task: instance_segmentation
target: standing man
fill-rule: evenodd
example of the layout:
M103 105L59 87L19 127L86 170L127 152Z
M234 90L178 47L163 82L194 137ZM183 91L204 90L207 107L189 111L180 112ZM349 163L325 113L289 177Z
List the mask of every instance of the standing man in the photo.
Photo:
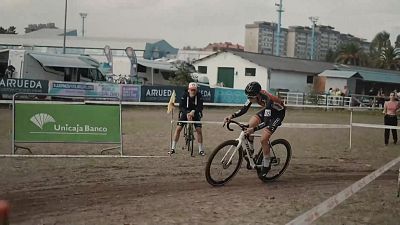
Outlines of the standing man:
M188 90L184 92L184 93L180 100L179 107L180 111L179 116L179 121L200 121L202 117L203 103L203 98L201 94L198 90L197 83L191 82L188 86ZM199 149L199 155L205 156L203 144L202 127L202 123L193 123L197 134L197 138ZM175 133L173 139L171 149L168 153L171 154L175 154L176 143L178 142L182 129L185 124L181 122L178 122Z

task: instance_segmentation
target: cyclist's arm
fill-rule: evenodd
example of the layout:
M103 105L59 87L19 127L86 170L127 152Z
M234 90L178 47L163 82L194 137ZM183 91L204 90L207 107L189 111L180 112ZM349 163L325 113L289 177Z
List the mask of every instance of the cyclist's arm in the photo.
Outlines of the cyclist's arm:
M182 96L179 104L179 108L182 113L187 114L188 112L188 110L186 106L186 97L184 96Z
M233 113L232 115L232 119L233 118L239 117L247 112L251 105L252 104L251 101L247 100L247 101L243 107L239 110L238 111Z
M196 114L201 113L203 109L203 103L204 101L201 94L198 95L198 100L195 111Z

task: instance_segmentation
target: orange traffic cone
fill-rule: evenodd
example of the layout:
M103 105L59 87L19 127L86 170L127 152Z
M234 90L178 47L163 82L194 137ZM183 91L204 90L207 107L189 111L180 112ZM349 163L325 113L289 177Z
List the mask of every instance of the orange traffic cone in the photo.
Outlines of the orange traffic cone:
M3 200L0 200L0 225L9 225L9 211L10 211L8 202Z

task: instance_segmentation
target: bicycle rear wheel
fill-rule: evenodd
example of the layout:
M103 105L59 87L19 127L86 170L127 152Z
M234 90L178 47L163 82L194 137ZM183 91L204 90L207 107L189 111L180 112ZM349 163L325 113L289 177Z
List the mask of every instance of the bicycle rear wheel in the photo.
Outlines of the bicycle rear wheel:
M236 152L235 150L238 144L238 140L229 140L222 143L218 146L216 148L211 154L207 162L205 170L205 175L208 183L214 186L222 186L233 178L236 174L240 168L243 158L243 152L241 146Z
M284 173L288 166L291 158L291 147L288 141L287 141L283 139L278 139L271 142L271 168L266 177L262 176L260 165L261 167L263 160L263 154L261 149L260 151L256 157L257 172L259 179L265 182L276 180L278 178Z

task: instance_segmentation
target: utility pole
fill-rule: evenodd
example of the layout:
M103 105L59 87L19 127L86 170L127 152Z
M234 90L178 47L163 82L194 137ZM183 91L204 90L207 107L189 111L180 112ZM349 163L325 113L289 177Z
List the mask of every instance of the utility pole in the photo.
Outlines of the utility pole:
M278 19L277 36L276 53L277 56L280 56L280 47L281 31L281 15L284 10L282 8L282 0L280 0L280 3L275 3L275 7L276 6L279 8L277 9L278 15Z
M65 0L65 12L64 27L64 33L63 48L63 54L67 53L66 52L65 46L66 44L66 29L67 13L67 0Z
M314 60L314 54L315 38L315 25L319 18L317 17L309 17L309 18L312 23L312 40L310 54L310 59L313 60Z
M85 18L87 17L87 13L79 13L80 17L81 15L82 21L82 37L84 37L84 32Z

